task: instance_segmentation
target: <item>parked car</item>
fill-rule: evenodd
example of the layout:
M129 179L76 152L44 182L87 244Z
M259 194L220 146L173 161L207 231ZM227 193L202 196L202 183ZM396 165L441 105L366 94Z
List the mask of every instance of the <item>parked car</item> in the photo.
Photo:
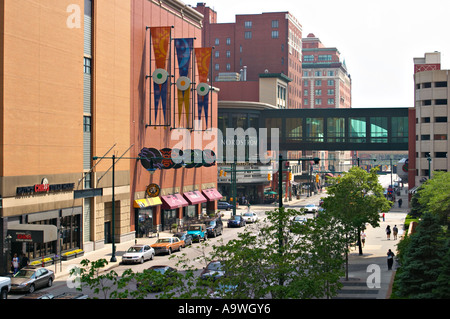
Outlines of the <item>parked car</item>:
M245 226L246 222L243 217L244 216L236 215L234 216L232 216L228 221L228 227L240 227Z
M206 226L205 224L191 224L193 225L189 225L188 228L187 233L193 236L193 241L198 241L199 243L201 239L206 240L208 235L207 233Z
M33 293L35 290L46 286L51 287L55 278L54 272L45 268L35 268L28 266L20 270L12 277L11 282L11 292L24 292Z
M175 251L180 251L183 245L184 245L184 241L181 240L177 237L163 237L165 238L160 238L153 244L151 246L154 250L156 255L157 254L162 253L166 253L170 254Z
M203 270L200 275L201 280L210 280L214 281L221 278L225 276L225 272L224 270L223 263L222 262L218 260L214 260L209 263L208 264Z
M304 216L294 216L291 221L291 232L293 231L293 227L294 228L298 225L303 225L307 220L308 219Z
M122 257L122 263L141 263L141 264L145 262L145 260L152 260L155 254L155 249L148 245L132 245Z
M257 222L258 221L258 217L256 213L254 211L250 211L243 214L244 221L245 220L248 224L248 222L253 223Z
M54 299L54 295L53 294L46 291L39 291L41 292L36 292L27 294L19 298L20 299Z
M54 299L88 299L89 297L89 296L79 292L65 292L63 293L58 295L53 298Z
M192 241L193 241L192 235L187 233L188 232L181 232L174 234L174 237L178 237L181 241L184 241L183 249L184 248L188 245L192 245Z
M215 237L222 234L223 232L223 223L221 218L219 217L215 218L214 218L206 220L205 223L208 237Z
M138 288L143 287L140 289L145 289L153 292L160 291L167 286L172 285L176 282L177 278L176 278L178 273L177 269L166 265L155 265L143 271L145 272L150 272L150 281L145 283L141 281L137 283Z
M231 204L227 202L223 201L219 201L218 204L218 209L224 209L228 211L228 210L233 209L234 206Z
M315 204L308 204L307 206L306 204L304 208L308 211L306 212L314 213L316 212L318 208L317 207Z
M8 294L11 289L11 278L7 277L0 277L0 299L7 299Z

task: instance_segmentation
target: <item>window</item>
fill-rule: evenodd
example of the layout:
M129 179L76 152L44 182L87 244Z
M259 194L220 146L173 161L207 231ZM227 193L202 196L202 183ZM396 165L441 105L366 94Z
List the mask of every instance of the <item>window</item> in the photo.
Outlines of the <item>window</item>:
M231 67L231 66L228 62L226 65L226 70L229 71L230 71Z
M435 87L447 87L448 83L447 85L447 82L443 81L441 82L437 82L435 83Z
M438 158L447 158L447 152L435 152L435 157Z
M430 117L424 117L422 118L421 119L421 123L430 123Z
M230 38L226 38L226 44L229 45L231 44L231 39Z
M428 83L423 83L422 86L422 88L431 88L431 82L426 82Z
M435 101L435 105L447 105L448 101L447 103L447 99L438 99L436 100Z
M306 62L313 62L314 60L314 55L304 55L303 57L303 61Z
M279 24L278 20L272 20L272 24L271 22L272 28L278 28Z
M220 65L219 64L215 64L215 69L217 72L220 68Z
M91 132L91 117L89 116L84 116L83 119L83 132L87 133L90 132Z
M330 55L319 55L318 57L318 61L330 61L332 60L332 56Z
M321 71L315 71L314 74L316 76L321 76L322 75Z
M421 135L421 140L430 140L430 135Z
M315 99L315 105L321 105L322 104L322 100L320 99Z
M84 60L84 73L87 74L91 74L92 66L92 62L91 58L89 58L85 57Z
M434 140L447 140L447 134L434 134Z
M327 92L328 95L334 95L334 89L328 89Z
M250 31L246 31L244 35L244 38L247 39L251 39L252 37L252 32Z
M317 86L321 86L322 85L322 81L320 80L315 80L315 85Z
M273 39L278 39L279 37L279 35L278 30L273 30L271 33L272 40Z
M333 80L327 80L327 85L330 86L334 86L335 85L335 81Z
M304 99L304 104L305 106L310 104L308 104L308 99Z
M245 21L244 24L245 28L246 28L249 29L247 28L252 28L252 21Z
M315 89L315 95L322 95L322 90L321 89L317 89L316 91Z
M309 81L308 80L304 80L303 83L304 87L310 86L309 85ZM305 77L305 74L304 75Z
M327 71L327 75L330 76L334 76L334 71Z
M304 90L304 96L307 96L308 94L308 90Z
M226 57L229 58L230 58L231 54L231 52L230 51L226 51Z
M215 45L219 45L220 43L220 42L219 38L216 38L215 41Z
M334 105L335 104L335 100L333 98L329 98L331 99L328 99L327 103L329 104L327 105Z
M423 100L422 102L422 106L428 106L432 104L431 101L432 100Z
M215 58L219 58L220 54L219 51L215 51Z
M435 122L438 123L446 123L447 121L447 117L435 117Z

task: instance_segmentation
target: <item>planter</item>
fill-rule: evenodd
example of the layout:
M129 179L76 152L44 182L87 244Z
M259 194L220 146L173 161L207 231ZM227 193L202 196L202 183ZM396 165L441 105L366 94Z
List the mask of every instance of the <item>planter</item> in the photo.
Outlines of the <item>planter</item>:
M77 258L83 256L84 256L84 251L80 252L77 252L76 255Z
M76 257L76 254L67 254L69 255L64 255L62 256L62 260L65 261L73 259Z

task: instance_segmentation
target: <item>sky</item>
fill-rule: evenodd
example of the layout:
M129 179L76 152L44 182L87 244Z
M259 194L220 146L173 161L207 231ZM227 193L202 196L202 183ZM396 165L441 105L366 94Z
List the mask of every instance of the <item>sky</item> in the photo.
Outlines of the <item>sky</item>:
M233 23L237 14L259 14L263 12L278 12L289 11L303 27L302 35L304 39L311 32L327 47L336 47L345 61L352 80L352 107L414 107L413 58L424 57L425 53L437 51L441 53L441 69L450 69L450 0L379 0L375 1L363 0L206 0L198 1L184 0L184 3L195 7L198 2L203 2L217 12L219 23Z

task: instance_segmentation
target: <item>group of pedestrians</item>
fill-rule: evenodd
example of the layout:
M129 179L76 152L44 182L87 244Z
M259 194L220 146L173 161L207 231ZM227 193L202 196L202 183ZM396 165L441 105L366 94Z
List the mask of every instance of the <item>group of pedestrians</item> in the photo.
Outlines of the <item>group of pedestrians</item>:
M27 266L29 262L28 258L24 255L23 256L20 260L18 256L17 257L17 253L15 253L13 259L12 257L11 266L11 271L12 271L14 275L21 269Z
M397 241L398 230L397 225L394 225L393 229L392 230L393 236L395 241L396 239ZM387 241L388 240L390 240L391 230L390 226L389 224L386 228Z

